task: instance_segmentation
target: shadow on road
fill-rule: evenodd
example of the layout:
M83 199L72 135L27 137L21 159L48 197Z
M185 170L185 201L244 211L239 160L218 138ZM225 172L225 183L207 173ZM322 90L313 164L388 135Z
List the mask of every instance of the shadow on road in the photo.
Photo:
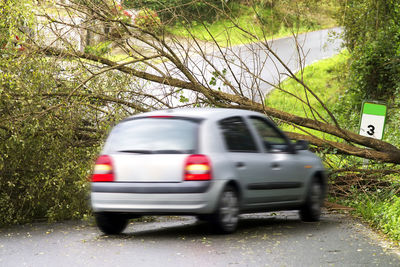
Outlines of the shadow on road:
M251 215L241 218L235 236L252 235L266 234L275 235L297 235L303 233L317 230L324 231L332 227L337 227L340 223L337 218L328 217L324 217L321 221L313 223L307 223L303 222L297 218L287 218L280 216L275 217L258 215ZM221 237L225 238L231 235L221 235L215 232L211 225L205 222L199 221L195 219L187 219L180 222L174 221L173 223L169 222L159 222L146 224L142 223L138 224L132 223L123 234L118 236L108 236L104 235L100 238L115 239L146 238L150 238L155 240L162 239L176 238L178 236L184 236L188 238L197 238L207 236L216 238Z

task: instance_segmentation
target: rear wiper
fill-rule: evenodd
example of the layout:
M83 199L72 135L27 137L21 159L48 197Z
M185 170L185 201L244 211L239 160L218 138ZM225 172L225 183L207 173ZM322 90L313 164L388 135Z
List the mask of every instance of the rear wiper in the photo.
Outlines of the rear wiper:
M116 152L131 153L146 154L151 154L154 152L150 150L120 150Z

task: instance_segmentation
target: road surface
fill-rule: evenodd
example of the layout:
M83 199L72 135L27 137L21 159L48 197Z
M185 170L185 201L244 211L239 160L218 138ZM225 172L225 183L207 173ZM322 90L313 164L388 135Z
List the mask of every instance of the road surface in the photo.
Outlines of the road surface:
M114 266L168 267L173 266L322 266L400 266L400 259L397 250L382 247L382 240L359 222L343 215L325 213L321 221L316 223L302 223L295 212L281 212L277 213L263 213L243 216L237 232L230 235L215 235L206 223L198 223L193 217L157 217L155 222L134 222L119 236L104 236L93 224L86 222L70 222L51 224L36 224L29 226L20 226L0 230L0 266L86 266Z
M172 42L170 45L186 67L198 81L210 88L236 94L218 78L215 85L210 84L215 71L226 72L225 77L240 93L257 102L261 102L262 97L272 90L272 85L277 85L289 76L284 64L294 73L308 65L319 60L331 57L341 51L343 41L339 38L342 28L333 28L301 34L296 37L288 37L267 41L268 45L275 55L267 50L264 43L255 43L222 48L218 48L212 43L203 42L199 43L187 43L184 50L181 46L185 41L180 42L175 46ZM181 80L188 80L186 76L169 61L156 65L159 70ZM147 83L144 87L146 91L158 96L165 95L172 91L170 87L154 83ZM179 101L180 95L176 95L175 101L171 98L169 103L174 106L181 104ZM196 99L195 93L186 90L185 96L192 100ZM157 70L147 69L148 72L158 75Z

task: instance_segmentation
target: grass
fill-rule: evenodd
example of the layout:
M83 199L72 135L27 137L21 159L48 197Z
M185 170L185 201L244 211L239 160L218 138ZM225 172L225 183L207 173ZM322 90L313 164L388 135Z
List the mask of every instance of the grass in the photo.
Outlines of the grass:
M336 201L354 208L353 215L359 216L372 226L380 230L394 241L399 242L400 240L400 198L397 194L399 193L398 186L399 188L399 183L394 182L392 187L383 192L380 190L374 192L362 193L355 191L354 192L351 199L336 199Z
M343 80L345 79L343 72L345 68L349 54L345 50L343 52L331 58L319 61L306 67L304 70L302 75L298 73L297 76L303 79L304 83L308 85L311 90L319 97L326 106L330 108L336 104L338 100L338 96L344 92ZM290 95L291 93L301 99L305 100L307 95L310 103L316 110L320 114L325 118L329 120L327 113L319 102L309 93L306 94L305 89L298 83L294 80L288 79L281 84L283 91L276 89L271 92L267 97L265 102L266 106L278 109L298 116L312 118L313 116L306 104ZM294 129L290 126L284 126L283 129L300 132L298 129ZM320 132L315 131L309 131L316 135L322 137Z
M396 196L392 196L392 197L384 201L377 198L368 199L363 201L355 206L357 211L366 219L371 222L394 240L400 241L400 197Z
M191 35L198 39L211 42L215 42L219 45L223 47L231 46L250 43L262 40L268 40L274 38L278 38L291 35L293 33L288 29L282 26L277 33L269 33L265 30L255 24L247 22L254 20L253 16L241 16L234 22L226 20L221 20L211 24L209 23L189 25L190 27L182 25L176 26L169 29L169 32L175 35L187 37ZM296 30L300 33L306 32L312 30L317 30L322 28L320 27L311 28L303 26ZM239 25L243 30L239 29L235 24Z
M283 21L288 17L294 14L284 14L282 10L279 10L279 17L271 15L274 11L270 8L253 7L242 4L234 3L231 7L231 19L221 17L211 23L207 22L198 23L194 22L187 24L178 23L173 26L168 28L169 32L174 35L186 37L192 35L198 39L206 41L215 41L221 46L230 46L255 42L261 40L268 40L272 38L278 38L292 35L293 29L296 33L300 33L332 27L336 25L334 21L329 14L332 13L331 9L333 9L330 5L326 5L320 8L325 12L317 12L316 10L311 19L304 18L301 23L293 27L286 27ZM261 16L262 22L259 20Z
M308 66L304 69L302 74L298 73L296 75L303 80L306 85L313 91L329 110L334 113L335 117L341 125L350 130L354 130L348 122L344 120L344 116L341 115L341 111L336 111L336 107L340 105L339 100L341 95L345 93L345 84L347 64L349 56L348 52L345 50L335 56L327 59L321 60ZM314 119L314 115L319 114L332 125L333 123L327 112L316 98L309 93L307 93L309 104L317 111L312 114L306 103L299 100L300 99L305 100L305 89L293 79L287 79L279 85L284 91L277 89L273 90L266 98L265 105L297 116ZM355 157L341 157L334 154L324 153L320 152L319 155L324 161L329 168L344 168L344 166L354 166L362 164L362 159ZM342 142L343 140L335 136L315 130L279 122L279 127L284 131L314 136L323 139L338 142ZM354 112L354 116L359 116L357 112ZM298 96L296 99L292 95Z

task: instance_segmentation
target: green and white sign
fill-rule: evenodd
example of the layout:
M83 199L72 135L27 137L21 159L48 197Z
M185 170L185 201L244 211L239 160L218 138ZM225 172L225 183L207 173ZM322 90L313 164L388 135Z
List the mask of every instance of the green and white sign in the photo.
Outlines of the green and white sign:
M363 102L362 112L360 126L360 130L359 134L362 135L382 140L383 135L386 115L387 109L386 105L377 103L367 102Z

